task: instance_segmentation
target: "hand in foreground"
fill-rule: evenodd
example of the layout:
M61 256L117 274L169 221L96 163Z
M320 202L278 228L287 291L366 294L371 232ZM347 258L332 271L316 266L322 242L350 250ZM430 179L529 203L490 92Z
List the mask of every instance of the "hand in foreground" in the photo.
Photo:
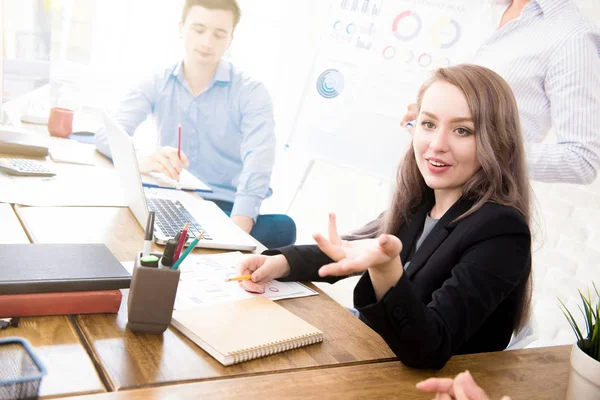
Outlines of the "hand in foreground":
M266 282L288 275L290 271L290 267L287 260L282 254L273 256L255 255L246 256L240 263L238 267L238 275L251 275L252 279L239 282L240 286L249 292L258 293L264 293L264 286Z
M477 385L469 371L466 371L457 375L454 379L448 378L430 378L424 381L417 383L417 389L429 393L437 393L435 399L442 400L490 400L483 389ZM506 395L502 400L511 400Z
M372 268L384 268L394 265L401 265L399 254L402 248L402 244L396 236L385 234L375 239L367 239L352 241L341 240L337 230L335 214L331 213L329 217L329 239L324 238L321 234L314 234L313 237L322 251L335 261L322 267L319 271L319 276L345 276Z
M406 112L402 118L400 124L403 127L408 129L411 133L414 131L414 127L409 126L408 123L417 119L417 105L415 104L410 104L407 106L407 110Z
M189 161L186 155L182 152L180 153L181 157L181 161L179 158L177 149L172 147L160 147L151 154L140 158L139 163L139 168L141 173L158 172L164 173L166 175L171 179L178 180L183 167L184 166L189 167Z

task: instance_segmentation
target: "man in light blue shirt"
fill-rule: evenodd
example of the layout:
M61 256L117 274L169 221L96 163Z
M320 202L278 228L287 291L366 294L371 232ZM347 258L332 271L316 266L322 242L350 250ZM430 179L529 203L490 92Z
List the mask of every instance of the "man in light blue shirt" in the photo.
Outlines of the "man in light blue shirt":
M184 59L129 91L113 117L130 134L151 115L155 121L159 134L160 146L151 155L138 159L141 173L161 172L177 180L184 164L192 174L213 188L213 193L204 197L212 200L231 216L232 221L269 248L289 245L295 243L296 229L292 219L284 215L259 215L260 205L272 192L269 186L275 155L275 141L273 111L270 97L264 85L250 78L222 57L233 39L233 32L240 18L240 10L236 0L186 0L180 24L180 33L185 51ZM96 134L96 144L99 151L110 155L106 133L103 129ZM179 123L182 127L181 160L177 153L177 133Z

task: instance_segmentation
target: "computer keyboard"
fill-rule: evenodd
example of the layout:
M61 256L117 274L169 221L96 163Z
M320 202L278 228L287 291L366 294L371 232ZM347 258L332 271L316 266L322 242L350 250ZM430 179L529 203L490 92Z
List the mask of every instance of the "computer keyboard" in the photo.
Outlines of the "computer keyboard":
M175 237L178 232L182 229L186 222L189 222L189 227L188 236L196 237L203 232L203 240L212 240L212 238L186 209L179 201L160 198L147 198L148 209L155 212L155 223L161 230L164 234L170 237Z
M6 157L0 157L0 170L8 174L20 176L53 176L56 174L48 168L42 163L38 161L29 159Z

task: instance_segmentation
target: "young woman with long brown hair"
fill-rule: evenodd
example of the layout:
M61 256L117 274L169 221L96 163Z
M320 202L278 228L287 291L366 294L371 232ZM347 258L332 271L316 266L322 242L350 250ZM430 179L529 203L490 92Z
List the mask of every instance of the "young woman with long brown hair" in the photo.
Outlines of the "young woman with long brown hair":
M361 319L381 335L403 363L420 368L441 368L453 354L501 350L508 345L512 333L526 320L530 297L529 280L531 268L530 195L517 107L513 94L504 80L491 70L473 65L461 65L437 70L431 80L423 85L418 96L418 117L412 143L399 168L395 193L389 209L376 220L343 240L338 236L334 215L330 215L329 238L314 234L317 245L284 247L246 258L240 265L240 274L252 274L252 280L240 283L248 290L260 292L268 280L319 280L331 282L354 273L363 273L354 291L354 302Z

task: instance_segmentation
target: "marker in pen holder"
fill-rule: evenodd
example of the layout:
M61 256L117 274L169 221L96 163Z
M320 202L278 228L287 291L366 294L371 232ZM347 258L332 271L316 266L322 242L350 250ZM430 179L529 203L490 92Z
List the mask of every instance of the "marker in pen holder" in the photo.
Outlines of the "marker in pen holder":
M141 259L143 254L139 251L136 255L133 274L130 287L128 301L128 317L127 328L134 332L160 334L164 332L170 324L180 275L180 271L152 266L143 266ZM160 259L161 253L150 253Z

